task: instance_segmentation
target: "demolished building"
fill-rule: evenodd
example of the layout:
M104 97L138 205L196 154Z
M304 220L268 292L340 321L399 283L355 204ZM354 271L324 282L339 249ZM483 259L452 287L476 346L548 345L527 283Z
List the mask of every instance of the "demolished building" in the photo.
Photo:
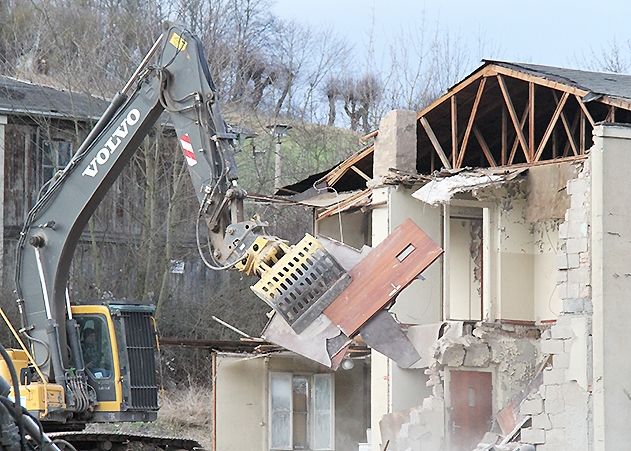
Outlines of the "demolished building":
M628 196L624 190L631 167L625 154L631 151L631 76L486 60L483 65L420 112L393 110L382 119L379 130L365 137L366 147L331 170L282 189L295 200L313 206L316 232L357 248L376 245L409 217L445 250L443 257L400 295L391 311L406 330L422 358L410 368L401 368L374 350L371 357L371 407L372 449L469 451L476 449L514 449L518 442L543 451L622 449L631 439L628 425L631 361L621 356L630 309L624 294L631 289L631 241L627 235Z

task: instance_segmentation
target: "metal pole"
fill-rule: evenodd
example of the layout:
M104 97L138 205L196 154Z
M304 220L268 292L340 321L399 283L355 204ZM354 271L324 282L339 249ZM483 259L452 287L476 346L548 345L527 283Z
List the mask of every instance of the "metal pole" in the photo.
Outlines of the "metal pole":
M275 169L274 186L275 192L282 188L281 177L281 141L279 136L276 143L275 158Z

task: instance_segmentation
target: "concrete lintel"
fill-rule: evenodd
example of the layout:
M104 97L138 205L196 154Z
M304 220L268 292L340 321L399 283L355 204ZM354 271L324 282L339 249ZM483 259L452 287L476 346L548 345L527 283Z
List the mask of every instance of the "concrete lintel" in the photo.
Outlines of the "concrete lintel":
M631 124L611 123L602 123L596 125L593 130L593 136L597 137L601 137L625 139L631 139Z

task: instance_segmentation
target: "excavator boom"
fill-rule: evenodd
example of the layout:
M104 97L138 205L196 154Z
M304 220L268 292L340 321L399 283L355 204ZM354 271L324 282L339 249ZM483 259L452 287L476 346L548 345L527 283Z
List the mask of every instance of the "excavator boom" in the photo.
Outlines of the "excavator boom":
M104 407L129 411L129 419L146 419L142 410L157 410L157 391L142 399L142 389L152 385L138 372L151 370L151 365L134 366L137 359L150 361L151 355L127 356L122 348L146 349L152 341L150 312L143 306L108 305L88 307L71 305L67 287L72 256L88 220L154 125L168 113L170 124L174 127L199 204L196 227L198 249L205 265L214 270L235 269L260 278L252 290L275 311L265 333L267 339L335 369L354 335L361 334L368 343L406 367L418 360L418 354L386 310L394 302L396 295L443 252L411 222L355 264L340 264L332 254L333 248L308 235L294 246L265 232L266 224L257 217L244 220L243 203L247 193L239 186L233 146L238 136L225 124L201 41L180 25L169 25L64 169L51 180L28 215L17 246L16 293L22 323L21 336L28 345L13 356L31 364L33 380L45 385L53 383L64 394L50 399L51 385L44 389L45 409L54 401L66 415L55 419L60 422L72 417L88 422L99 409L106 420L113 420ZM84 339L100 332L99 346L108 341L111 351L106 365L103 351L98 359L102 367L88 371L92 358L86 356ZM200 243L199 225L204 221L207 226L211 250L204 250Z

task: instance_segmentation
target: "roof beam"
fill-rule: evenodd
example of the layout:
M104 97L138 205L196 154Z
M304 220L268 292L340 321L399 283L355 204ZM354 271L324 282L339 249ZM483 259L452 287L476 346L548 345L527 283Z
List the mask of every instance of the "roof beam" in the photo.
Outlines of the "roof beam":
M560 115L563 126L566 132L568 138L568 142L571 146L572 149L575 156L579 154L577 146L573 136L575 126L574 124L571 128L566 116L562 108L560 114ZM559 102L557 93L553 90L553 95L556 102ZM567 97L566 94L570 95L566 92L563 97Z
M495 73L490 66L482 66L479 70L463 80L444 94L435 100L417 114L418 119L431 111L436 107L452 97L454 95L468 87L482 77L486 77L490 75L495 75Z
M453 166L457 168L458 142L458 132L457 127L458 123L457 116L457 98L455 94L450 98L451 114L451 134L452 150L452 154Z
M352 168L351 169L367 181L369 181L372 179L369 177L362 171L354 165L350 167Z
M510 155L509 153L508 165L512 165L516 152L517 148L519 144L519 140L517 136L516 135L512 145ZM528 103L525 107L520 120L520 127L523 128L527 118L529 110L529 106Z
M555 97L554 95L557 105L553 114L540 143L535 154L534 161L538 161L556 124L569 95L569 93L565 92L562 97L560 102L555 93Z
M530 163L531 161L525 136L524 136L522 128L524 125L520 126L519 121L516 114L513 103L506 86L503 76L499 73L497 77L500 88L510 116L514 126L516 133L525 155L527 163Z
M582 156L585 152L586 142L585 132L586 134L586 116L582 110L580 110L579 135L579 151Z
M575 94L581 97L585 96L589 91L574 87L547 79L546 78L529 74L516 70L493 64L492 66L497 75L503 75L529 82L533 82L540 85L565 92L570 92L571 94Z
M419 119L421 124L426 132L431 142L443 165L447 169L452 169L451 164L437 138L427 119L424 116Z
M327 184L327 186L333 186L353 165L369 155L371 153L374 151L374 145L369 145L357 153L349 157L323 177Z
M473 125L477 112L483 92L485 87L486 79L482 78L478 87L472 108L465 131L459 153L456 165L455 167L458 168L460 167L464 158L465 153Z
M573 122L571 127L570 128L570 134L571 136L575 132L579 122L579 115L576 115ZM563 153L563 157L567 157L569 152L569 148L571 147L571 143L569 139L568 139L565 144Z
M595 122L589 111L588 111L587 107L579 96L575 95L575 97L579 105L592 127L595 125Z
M535 152L535 84L531 81L529 84L529 143L529 151L531 162L534 158Z
M473 126L473 132L479 144L482 149L485 156L491 167L496 167L497 165L495 160L487 143L477 127L478 126Z
M507 114L505 106L501 104L501 164L504 165L507 163L508 136L507 129L508 129L507 118Z

